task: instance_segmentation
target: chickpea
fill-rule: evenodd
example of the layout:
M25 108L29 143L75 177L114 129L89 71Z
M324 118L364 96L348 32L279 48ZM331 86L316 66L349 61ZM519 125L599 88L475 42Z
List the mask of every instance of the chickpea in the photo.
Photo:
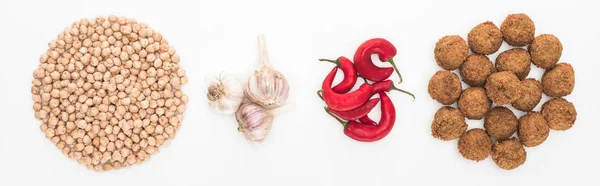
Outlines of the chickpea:
M103 165L103 171L109 171L113 169L112 165L107 163Z

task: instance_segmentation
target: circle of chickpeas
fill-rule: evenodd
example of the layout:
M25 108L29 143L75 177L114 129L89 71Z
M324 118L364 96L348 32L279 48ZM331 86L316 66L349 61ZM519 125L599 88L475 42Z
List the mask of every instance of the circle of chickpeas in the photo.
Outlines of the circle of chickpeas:
M73 23L48 44L49 48L40 58L40 63L34 72L31 90L36 118L42 121L40 128L45 135L62 153L95 171L106 171L130 166L148 160L150 155L159 152L158 146L167 144L174 138L182 120L188 98L179 88L188 81L184 70L179 66L180 58L162 35L145 24L123 17L109 16L92 19L82 19Z

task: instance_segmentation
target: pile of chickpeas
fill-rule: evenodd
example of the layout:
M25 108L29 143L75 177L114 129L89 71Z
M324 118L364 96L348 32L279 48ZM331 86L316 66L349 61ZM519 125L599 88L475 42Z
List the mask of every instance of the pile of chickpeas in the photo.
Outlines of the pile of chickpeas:
M179 65L180 60L174 48L170 47L162 35L146 25L124 17L109 16L81 20L73 23L48 44L49 48L40 58L40 63L34 72L31 90L36 118L42 121L41 130L50 141L69 158L96 171L106 171L134 165L148 160L151 154L159 153L159 146L167 144L175 137L188 102L188 98L181 90L181 86L188 81L184 71Z

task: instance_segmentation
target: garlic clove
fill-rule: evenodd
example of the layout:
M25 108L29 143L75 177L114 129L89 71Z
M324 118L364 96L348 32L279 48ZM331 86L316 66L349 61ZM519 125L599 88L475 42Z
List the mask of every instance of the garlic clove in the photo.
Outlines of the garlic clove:
M272 108L280 106L287 100L289 91L289 86L287 81L284 75L271 67L269 63L268 56L266 50L266 46L263 35L259 36L260 60L262 64L262 68L255 71L253 75L249 77L248 82L246 89L246 95L249 100L262 106L268 108Z
M226 76L220 76L216 78L209 84L207 92L207 97L210 108L219 113L226 114L232 114L238 109L244 98L244 89L240 81L235 78L230 77Z
M254 103L243 103L239 108L236 113L236 119L238 122L238 131L240 132L249 140L257 142L262 142L266 138L270 131L274 117L267 111L259 105Z

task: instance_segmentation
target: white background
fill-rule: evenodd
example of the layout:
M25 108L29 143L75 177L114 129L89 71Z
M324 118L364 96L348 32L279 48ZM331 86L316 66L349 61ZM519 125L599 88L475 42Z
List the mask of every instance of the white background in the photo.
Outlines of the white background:
M106 0L98 1L0 1L0 62L3 66L0 75L0 185L218 185L599 185L600 154L597 135L600 127L596 118L599 114L598 77L598 56L600 37L598 4L591 1L436 1L301 1L293 2L271 1L141 1ZM182 126L175 140L146 163L117 171L99 173L91 171L62 155L39 129L40 122L33 117L30 89L33 72L37 65L39 56L47 49L47 43L74 20L112 14L136 18L161 32L181 57L181 65L188 71L189 83L184 89L191 99ZM433 49L437 40L445 35L458 34L465 37L472 27L489 19L499 26L508 13L525 12L535 21L536 34L551 33L560 38L564 47L562 61L573 63L576 73L577 84L573 93L565 98L575 103L578 113L577 121L572 129L563 132L551 131L549 138L540 146L527 149L527 162L516 170L505 171L497 167L489 157L478 163L463 159L457 150L457 140L446 142L431 138L430 125L434 113L441 105L431 99L427 92L427 81L439 68L433 59ZM384 37L396 45L399 54L394 58L405 79L400 87L416 94L416 102L398 92L391 93L397 112L396 126L387 137L377 143L358 143L346 137L338 123L323 112L324 103L316 97L315 92L333 65L317 62L316 58L335 58L342 55L351 57L359 44L372 37ZM291 88L289 101L295 107L277 117L267 143L259 145L250 144L238 133L235 117L216 114L208 109L205 93L207 84L204 78L216 76L221 70L245 80L258 64L257 33L265 33L272 65L287 76ZM541 78L542 71L534 67L529 77ZM482 127L482 122L470 120L469 128Z

